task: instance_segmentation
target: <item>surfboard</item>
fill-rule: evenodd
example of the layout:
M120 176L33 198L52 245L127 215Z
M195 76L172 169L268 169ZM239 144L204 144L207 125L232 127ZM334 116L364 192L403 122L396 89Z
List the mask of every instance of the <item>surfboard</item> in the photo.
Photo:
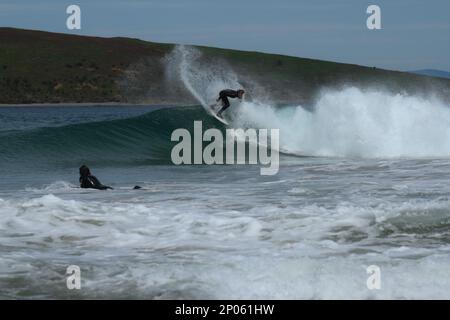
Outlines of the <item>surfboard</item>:
M214 107L218 105L211 105L210 108L210 114L215 118L222 123L226 125L230 125L229 124L224 118L217 116L216 112L215 111Z
M215 118L222 123L226 125L229 125L229 123L224 119L220 117L215 114L212 114L214 118Z

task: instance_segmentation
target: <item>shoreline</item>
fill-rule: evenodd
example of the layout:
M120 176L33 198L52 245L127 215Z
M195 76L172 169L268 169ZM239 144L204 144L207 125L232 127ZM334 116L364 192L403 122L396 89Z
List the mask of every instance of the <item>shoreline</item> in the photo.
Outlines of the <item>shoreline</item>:
M202 103L195 103L197 104L189 103L148 103L108 102L85 102L79 103L73 102L61 103L42 103L20 104L4 104L0 103L0 108L10 108L33 107L112 107L116 106L131 107L156 107L154 106L163 107L191 107L200 106ZM278 101L274 102L271 102L275 105L284 104L282 105L304 106L309 104L305 101L300 102L298 101Z
M110 102L53 102L45 103L47 102L31 103L0 103L0 108L11 108L34 107L116 107L120 106L129 107L156 107L154 106L163 107L194 107L202 105L200 102L196 103L188 102L141 102L136 103L130 102L118 102L112 101ZM303 106L311 104L312 101L302 100L303 101L295 100L297 101L285 100L279 100L275 101L265 102L272 105L282 105Z
M193 104L176 104L154 103L136 103L104 102L88 102L78 103L70 102L64 103L42 103L20 104L0 104L0 108L33 107L104 107L121 106L128 107L126 106L147 107L152 107L154 106L165 107L196 106Z

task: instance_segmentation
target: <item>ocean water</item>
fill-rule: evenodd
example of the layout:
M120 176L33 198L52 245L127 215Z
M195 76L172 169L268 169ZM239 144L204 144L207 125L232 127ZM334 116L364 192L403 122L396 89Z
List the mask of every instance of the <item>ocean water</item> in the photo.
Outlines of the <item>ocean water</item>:
M226 128L206 114L202 106L169 108L120 106L0 108L0 297L5 299L66 298L211 299L411 299L450 298L450 109L437 100L349 88L342 91L323 93L312 108L297 106L274 107L256 102L235 103L226 113L232 127L280 128L280 147L288 152L281 154L279 173L272 176L260 176L260 165L173 165L170 159L172 131L177 128L193 129L193 120L202 120L204 127ZM115 189L107 191L78 189L78 167L86 163L100 180ZM81 268L81 290L67 290L66 269L71 264ZM381 289L369 291L367 266L377 265L381 272ZM132 190L134 185L143 186L142 190Z

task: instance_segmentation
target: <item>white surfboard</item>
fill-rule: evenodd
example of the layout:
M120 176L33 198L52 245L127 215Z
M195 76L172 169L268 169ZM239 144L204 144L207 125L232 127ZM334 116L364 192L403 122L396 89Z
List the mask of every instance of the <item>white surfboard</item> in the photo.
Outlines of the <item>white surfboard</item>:
M229 125L229 123L224 119L220 117L215 114L212 114L213 116L214 117L219 121L226 125Z
M213 107L217 106L216 105L212 105L209 107L210 111L209 113L215 118L222 123L226 125L230 125L229 124L224 118L217 116L217 115Z

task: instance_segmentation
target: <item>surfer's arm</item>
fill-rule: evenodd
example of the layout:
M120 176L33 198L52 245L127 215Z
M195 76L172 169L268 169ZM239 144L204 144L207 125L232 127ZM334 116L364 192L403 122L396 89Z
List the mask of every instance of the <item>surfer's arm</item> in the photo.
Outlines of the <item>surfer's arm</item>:
M95 184L91 177L86 177L84 178L80 178L80 183L82 188L95 188Z
M100 182L95 176L91 176L90 179L93 186L93 188L95 188L101 190L114 189L112 188L104 185L100 183Z

